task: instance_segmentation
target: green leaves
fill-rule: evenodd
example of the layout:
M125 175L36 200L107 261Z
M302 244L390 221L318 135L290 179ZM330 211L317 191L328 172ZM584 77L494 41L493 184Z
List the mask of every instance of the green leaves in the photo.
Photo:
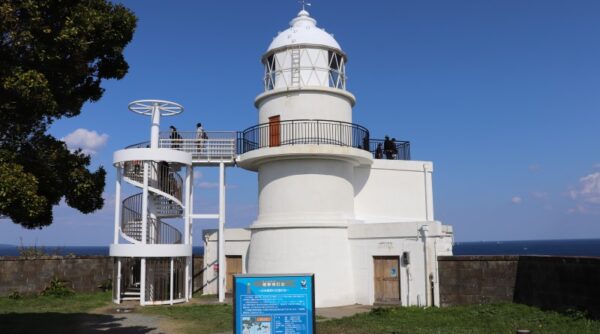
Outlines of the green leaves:
M47 217L48 202L45 197L38 195L38 184L37 179L33 174L25 172L23 166L17 164L4 161L0 154L0 212L7 214L16 222L26 222L34 220L40 221ZM25 227L31 227L26 224Z
M101 196L104 186L105 170L101 167L92 172L87 169L90 163L89 157L79 152L70 152L63 143L44 133L52 122L63 117L73 117L79 114L84 103L99 100L103 95L102 79L121 79L127 73L128 65L123 56L123 50L132 38L136 23L133 13L121 5L116 5L104 0L9 0L0 2L0 149L1 155L0 178L0 214L8 215L13 221L29 228L45 226L52 223L52 206L57 205L63 196L68 205L87 214L103 207L104 202Z

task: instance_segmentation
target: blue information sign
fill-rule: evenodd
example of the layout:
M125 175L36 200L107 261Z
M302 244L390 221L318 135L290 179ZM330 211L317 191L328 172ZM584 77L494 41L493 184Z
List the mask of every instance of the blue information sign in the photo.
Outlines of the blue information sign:
M280 275L234 275L234 334L313 334L315 322L314 293L314 274L284 274Z

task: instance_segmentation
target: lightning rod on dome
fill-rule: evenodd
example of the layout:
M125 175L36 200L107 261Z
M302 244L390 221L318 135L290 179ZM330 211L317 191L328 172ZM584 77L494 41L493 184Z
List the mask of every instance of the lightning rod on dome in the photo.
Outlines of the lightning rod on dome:
M300 4L301 4L303 12L305 9L305 7L310 7L311 5L311 3L306 1L307 0L300 0L296 1Z

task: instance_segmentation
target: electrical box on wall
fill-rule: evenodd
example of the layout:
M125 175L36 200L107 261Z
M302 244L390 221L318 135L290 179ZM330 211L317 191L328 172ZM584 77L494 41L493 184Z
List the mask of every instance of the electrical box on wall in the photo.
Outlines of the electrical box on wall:
M403 252L402 255L402 263L405 267L406 266L410 264L410 253L408 252Z

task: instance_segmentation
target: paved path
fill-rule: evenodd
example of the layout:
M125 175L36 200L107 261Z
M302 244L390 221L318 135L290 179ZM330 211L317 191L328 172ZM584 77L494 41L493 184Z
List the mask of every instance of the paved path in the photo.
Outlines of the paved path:
M356 305L343 306L337 307L317 308L317 316L318 316L330 319L335 319L352 316L356 314L369 312L373 306L361 305L356 304Z
M173 333L173 329L167 327L168 321L160 316L137 313L136 310L140 306L135 303L128 304L124 303L120 305L113 305L94 310L90 313L82 316L80 333L87 334L105 333L130 334L169 334Z
M321 317L326 319L318 319L317 322L323 321L327 321L329 319L335 319L352 316L356 314L369 312L373 307L365 305L350 305L348 306L321 308L317 308L317 316ZM233 330L220 333L215 334L233 334Z
M112 305L95 310L88 314L82 315L80 333L87 334L111 333L124 334L176 334L177 330L173 325L175 323L158 315L143 314L138 312L140 307L137 301L117 305ZM352 316L356 314L369 312L373 306L357 305L348 306L323 308L318 308L316 313L319 318L317 321L325 321L328 319L335 319ZM199 299L193 298L191 304L217 304L216 300L208 299ZM231 334L233 331L228 331L220 334Z

